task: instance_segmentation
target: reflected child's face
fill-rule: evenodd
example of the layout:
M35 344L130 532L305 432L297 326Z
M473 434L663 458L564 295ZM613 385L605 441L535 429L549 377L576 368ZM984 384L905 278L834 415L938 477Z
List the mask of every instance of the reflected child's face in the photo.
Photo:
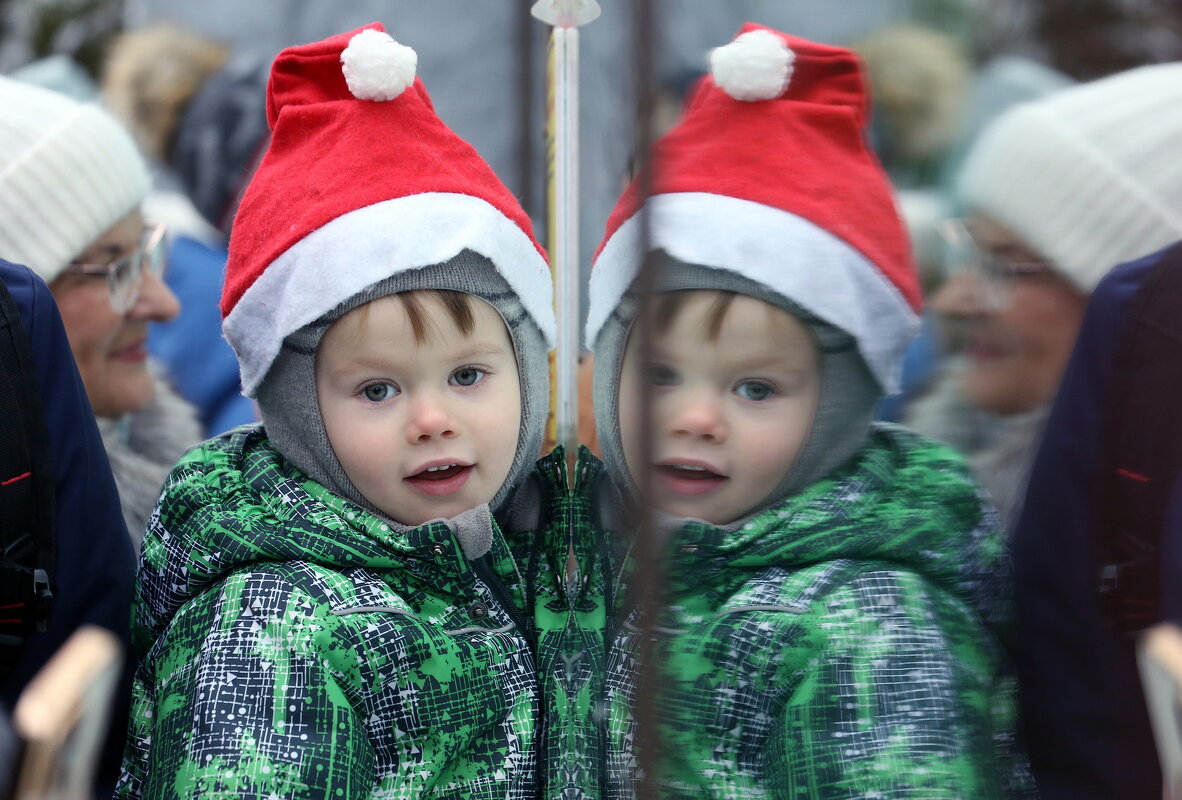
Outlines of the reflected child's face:
M418 525L435 518L448 518L490 501L504 482L513 463L521 421L521 400L516 359L507 329L494 307L473 296L438 292L413 292L385 296L350 311L327 330L317 351L315 371L318 401L330 443L351 483L378 509L403 525Z
M620 431L627 466L635 481L649 493L647 500L665 513L725 525L754 510L784 478L804 443L814 418L820 389L818 351L809 329L782 309L752 297L709 291L688 291L661 297L649 317L651 361L643 363L638 335L631 336L625 350L620 387ZM641 410L644 402L651 403L651 437L646 449Z

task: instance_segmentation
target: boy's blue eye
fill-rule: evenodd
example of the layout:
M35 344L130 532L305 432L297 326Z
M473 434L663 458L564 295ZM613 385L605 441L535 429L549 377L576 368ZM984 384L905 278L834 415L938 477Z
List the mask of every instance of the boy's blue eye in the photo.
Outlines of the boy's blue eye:
M677 372L667 366L651 366L648 371L649 379L650 383L657 386L664 386L675 385L678 380Z
M366 385L362 391L363 396L368 400L375 403L384 401L398 394L398 389L394 384L383 382Z
M459 386L472 386L479 382L486 374L483 370L478 369L474 367L465 367L455 371L452 375L450 382Z
M775 392L772 386L761 381L747 381L738 385L735 390L736 394L745 399L756 402L765 400L772 396Z

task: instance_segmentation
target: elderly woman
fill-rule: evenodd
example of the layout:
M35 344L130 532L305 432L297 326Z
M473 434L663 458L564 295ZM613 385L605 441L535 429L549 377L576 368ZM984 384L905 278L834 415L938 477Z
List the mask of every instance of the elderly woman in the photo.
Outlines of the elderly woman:
M108 114L93 104L82 104L48 90L0 77L0 250L0 256L29 266L50 285L111 462L127 526L137 548L165 475L186 448L201 438L191 408L153 376L146 349L149 323L169 321L179 313L179 302L162 281L164 229L145 223L139 208L150 186L147 170L128 134Z
M1020 516L1030 465L1092 290L1112 265L1146 255L1182 237L1182 173L1176 151L1182 138L1182 64L1144 67L1059 91L1009 109L985 130L968 155L958 180L958 195L969 216L951 229L952 241L963 245L961 265L931 302L961 346L954 373L935 397L916 404L904 419L905 424L963 449L1011 529ZM990 419L985 435L976 441L962 436L964 425L948 425L948 405Z
M1109 386L1092 377L1102 368L1092 352L1116 353L1123 318L1148 269L1165 257L1157 251L1182 237L1182 63L1140 68L1061 91L1010 110L988 128L967 159L959 185L970 216L958 229L974 267L953 277L932 303L957 329L964 347L956 385L964 401L998 420L995 436L969 458L1013 530L1016 622L1011 644L1019 678L1020 709L1039 793L1050 799L1092 797L1161 798L1161 780L1136 668L1135 640L1101 622L1098 589L1099 561L1093 549L1099 525L1103 463L1098 431L1106 408ZM1030 481L1031 467L1053 401L1056 409L1052 431ZM1082 322L1088 335L1066 383L1060 384ZM1139 259L1107 276L1114 265ZM1159 419L1144 424L1169 430ZM1133 387L1110 386L1113 394Z

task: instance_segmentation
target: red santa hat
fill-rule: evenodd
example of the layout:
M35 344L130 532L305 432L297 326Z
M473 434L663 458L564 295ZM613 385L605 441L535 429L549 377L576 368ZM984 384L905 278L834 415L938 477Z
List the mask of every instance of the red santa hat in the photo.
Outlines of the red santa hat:
M269 148L241 201L234 221L221 306L225 334L239 355L244 393L252 397L287 337L378 281L399 273L445 262L468 249L491 260L550 344L554 334L551 279L546 258L519 203L472 147L441 122L421 81L414 76L418 57L375 23L355 31L282 51L274 62L267 91L267 115L272 134Z
M889 180L864 140L869 101L858 58L849 50L812 42L748 23L731 43L710 52L711 72L695 87L682 120L652 147L651 197L643 197L636 181L624 193L610 217L592 271L586 336L591 346L635 278L641 264L642 206L647 210L649 249L664 250L678 261L736 273L769 288L824 321L853 335L866 364L886 391L895 389L903 351L918 328L921 299L907 234L896 207Z

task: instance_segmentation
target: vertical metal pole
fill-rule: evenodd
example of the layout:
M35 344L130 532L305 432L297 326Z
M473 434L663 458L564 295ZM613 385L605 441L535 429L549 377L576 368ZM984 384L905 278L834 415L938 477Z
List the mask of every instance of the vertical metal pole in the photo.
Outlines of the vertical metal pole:
M557 335L555 356L552 362L551 427L548 438L565 446L569 465L575 456L577 445L578 395L579 318L578 157L578 110L578 27L597 18L600 12L595 0L539 0L531 10L532 15L552 26L548 55L547 126L549 251L556 292Z
M662 542L658 541L650 509L642 506L633 550L636 563L632 593L638 612L639 641L637 686L634 713L637 756L642 778L636 789L638 799L647 800L658 798L657 777L663 754L660 721L660 694L662 682L654 633L663 599ZM637 109L635 157L638 168L637 179L642 198L651 197L655 168L650 152L654 138L653 119L657 92L655 51L657 42L653 3L649 0L634 0L633 46L638 105ZM646 204L642 204L639 219L641 269L635 283L640 307L631 336L636 338L641 365L651 363L652 343L649 308L654 297L657 263L651 253L651 220ZM650 497L650 472L646 467L653 462L653 415L651 389L646 380L638 428L646 433L641 444L639 459L642 466L633 476L642 497Z
M553 30L556 96L555 101L555 164L554 193L559 201L552 217L555 223L551 256L555 262L557 300L559 305L556 350L556 414L557 440L573 459L577 447L579 327L580 289L578 210L578 29L558 27Z

